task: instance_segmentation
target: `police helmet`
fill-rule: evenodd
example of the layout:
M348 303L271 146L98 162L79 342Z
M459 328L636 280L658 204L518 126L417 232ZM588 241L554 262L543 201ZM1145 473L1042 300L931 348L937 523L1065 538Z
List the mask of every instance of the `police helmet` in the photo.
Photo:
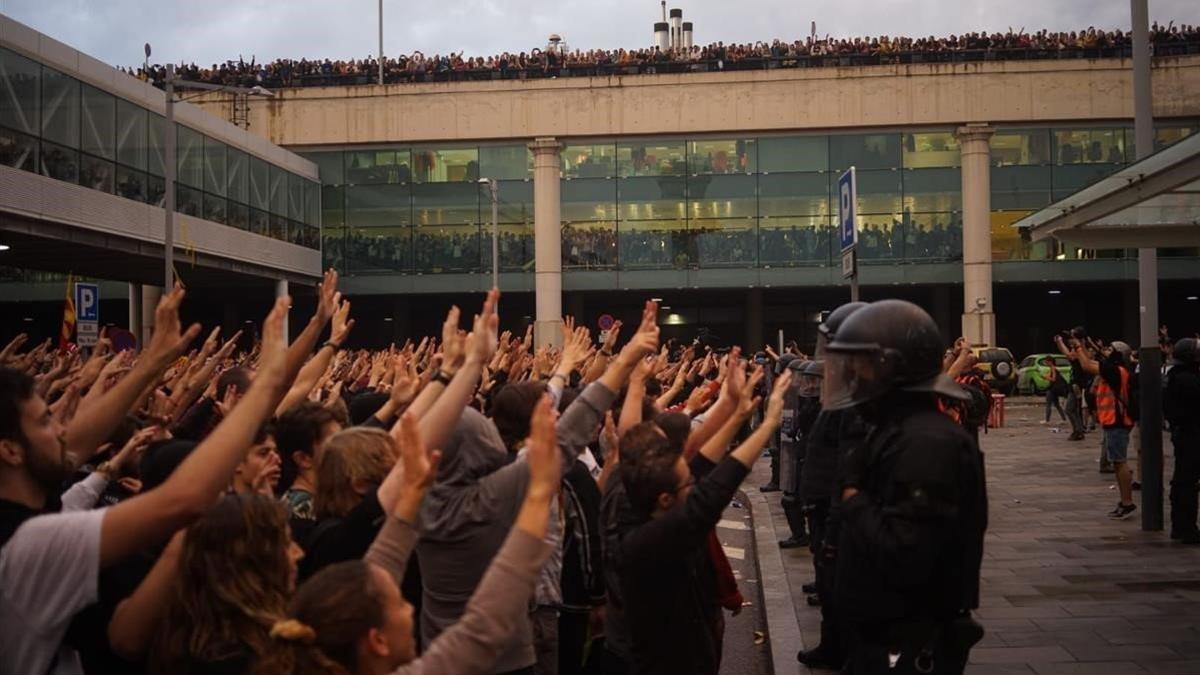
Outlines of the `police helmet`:
M935 322L921 307L906 301L893 299L874 302L854 312L838 327L835 337L826 347L824 407L828 409L845 409L876 399L893 390L934 393L964 401L968 396L963 388L942 372L943 341Z
M826 345L833 340L840 325L853 313L868 305L864 302L851 302L840 306L831 312L818 327L818 334L815 355L818 359L823 356Z
M775 375L780 375L788 368L791 363L800 360L797 355L790 353L786 353L781 355L775 363L773 371Z
M1182 338L1175 343L1172 352L1172 358L1177 364L1184 365L1190 365L1200 363L1200 342L1195 338Z

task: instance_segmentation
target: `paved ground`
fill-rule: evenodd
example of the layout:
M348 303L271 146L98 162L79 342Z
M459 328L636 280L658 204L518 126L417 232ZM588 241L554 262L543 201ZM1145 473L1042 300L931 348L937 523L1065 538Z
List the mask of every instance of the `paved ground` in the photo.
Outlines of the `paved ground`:
M751 511L747 508L745 494L739 494L727 508L717 527L717 534L737 579L739 588L747 603L738 616L731 616L727 612L723 655L720 672L724 675L768 675L772 672L765 639L766 624L753 537Z
M1112 476L1097 473L1099 434L1090 434L1085 442L1070 443L1064 429L1040 425L1041 407L1019 402L1009 405L1006 428L992 431L981 440L987 463L991 521L986 541L979 617L988 634L973 651L968 674L1131 673L1200 673L1200 547L1183 547L1170 542L1165 532L1141 532L1139 515L1115 523L1104 516L1118 502ZM802 644L813 645L817 635L820 610L808 607L799 587L813 577L808 551L781 551ZM768 469L766 460L760 462L746 485L751 504L766 496L773 527L781 534L785 527L777 492L761 496L753 487L764 483ZM776 658L775 673L801 672L795 663ZM780 633L778 613L767 612L772 633ZM765 595L784 581L764 578ZM1167 483L1173 462L1170 445L1166 440ZM794 653L799 646L771 645L780 653Z

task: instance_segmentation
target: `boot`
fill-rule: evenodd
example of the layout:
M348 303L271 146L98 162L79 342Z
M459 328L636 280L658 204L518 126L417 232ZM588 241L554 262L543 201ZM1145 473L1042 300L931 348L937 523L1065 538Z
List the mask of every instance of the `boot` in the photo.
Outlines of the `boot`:
M793 495L786 493L781 504L792 536L779 542L781 548L794 548L805 547L809 545L809 539L801 503Z

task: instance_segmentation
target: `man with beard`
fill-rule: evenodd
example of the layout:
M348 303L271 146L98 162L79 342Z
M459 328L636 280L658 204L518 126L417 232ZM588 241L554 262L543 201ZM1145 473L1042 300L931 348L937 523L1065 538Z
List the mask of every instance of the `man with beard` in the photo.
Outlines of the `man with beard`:
M78 653L63 641L73 616L98 599L99 572L129 555L162 542L204 512L225 489L256 432L282 396L287 381L284 325L289 299L280 298L265 323L259 372L243 400L163 485L105 509L60 512L59 488L80 460L88 459L121 421L140 396L186 348L199 331L198 324L182 332L177 311L185 293L178 285L158 306L153 337L131 372L110 390L79 411L66 428L52 415L46 402L35 391L33 378L22 372L0 367L0 635L0 673L82 674Z

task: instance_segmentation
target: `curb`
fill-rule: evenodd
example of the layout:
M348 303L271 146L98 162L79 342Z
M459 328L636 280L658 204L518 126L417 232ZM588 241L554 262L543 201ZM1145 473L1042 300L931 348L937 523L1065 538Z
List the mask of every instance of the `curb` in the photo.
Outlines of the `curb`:
M799 627L781 552L777 544L778 539L766 497L756 488L744 488L752 519L755 551L759 572L760 590L766 622L772 668L776 675L807 673L796 660L796 652L805 648Z

